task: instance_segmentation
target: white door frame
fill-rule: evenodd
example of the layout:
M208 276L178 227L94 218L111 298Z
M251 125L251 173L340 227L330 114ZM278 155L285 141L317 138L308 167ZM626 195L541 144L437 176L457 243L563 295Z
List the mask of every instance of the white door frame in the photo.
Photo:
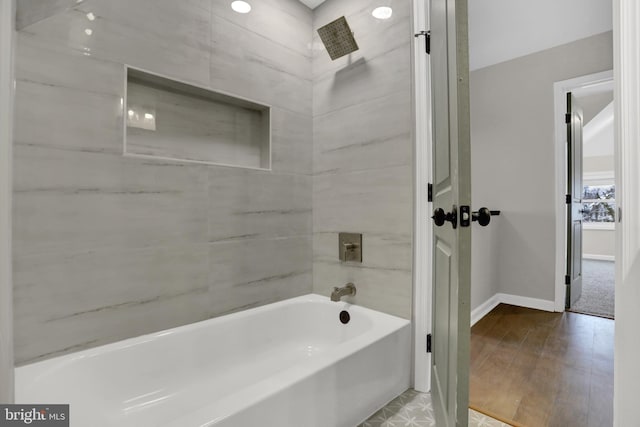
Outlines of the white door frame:
M565 196L567 192L567 143L565 118L566 108L566 93L607 82L613 80L613 70L596 73L554 83L554 107L555 129L555 180L556 184L555 197L555 209L556 221L555 234L556 238L555 271L555 311L560 312L565 311L566 286L564 281L566 273L566 240L567 224Z
M615 313L616 322L614 354L614 426L619 427L638 425L637 406L637 397L640 393L640 365L637 361L640 344L638 338L637 327L640 322L640 311L638 307L640 300L640 170L640 147L640 55L640 5L637 0L614 0L613 18L614 50L615 162L617 170L616 183L616 202L622 213L616 228L616 280Z
M430 391L431 355L426 352L426 335L431 332L432 318L432 255L431 251L432 231L430 205L427 195L427 185L431 180L431 108L429 67L428 56L425 51L425 37L418 37L413 44L413 77L414 89L413 93L414 113L414 222L413 255L413 301L414 363L414 387L417 391L426 392ZM413 33L428 29L428 0L413 0Z
M15 10L15 0L1 0L0 5L0 402L7 403L13 402L14 397L13 364L13 305L11 272L12 268L11 255L11 237L12 155L13 97L14 92L13 65Z

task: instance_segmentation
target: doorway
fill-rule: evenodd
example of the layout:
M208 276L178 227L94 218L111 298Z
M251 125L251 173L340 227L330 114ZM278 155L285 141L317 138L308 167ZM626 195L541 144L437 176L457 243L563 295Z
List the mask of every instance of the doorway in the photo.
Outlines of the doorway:
M581 112L580 147L574 147L578 142L571 134L575 129L575 124L571 124L567 133L567 124L556 121L556 135L562 135L563 145L567 146L563 157L569 173L557 176L567 193L567 202L564 225L568 236L556 252L564 254L566 272L564 288L564 307L573 312L614 319L615 249L615 232L616 210L615 183L613 86L612 71L593 75L589 75L556 84L556 99L566 98L565 110L568 118L577 111ZM581 157L577 162L575 156ZM559 108L556 104L556 115Z

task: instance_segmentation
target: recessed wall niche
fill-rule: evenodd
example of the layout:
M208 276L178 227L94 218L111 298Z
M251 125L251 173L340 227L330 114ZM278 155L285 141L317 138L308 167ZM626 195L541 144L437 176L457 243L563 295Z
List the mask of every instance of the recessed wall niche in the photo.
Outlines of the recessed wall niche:
M124 155L151 158L259 169L271 169L270 106L199 87L126 66L125 126Z

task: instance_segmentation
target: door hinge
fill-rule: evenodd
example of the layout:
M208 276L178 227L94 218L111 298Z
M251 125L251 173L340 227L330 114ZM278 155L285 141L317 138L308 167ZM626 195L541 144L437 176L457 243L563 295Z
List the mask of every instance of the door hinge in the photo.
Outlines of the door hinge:
M572 196L571 194L567 194L565 198L566 205L567 204L571 204L572 202Z
M433 185L432 183L428 183L428 202L432 202L433 200Z
M565 122L566 124L570 124L571 122L571 113L566 113L565 116Z
M432 336L431 334L427 334L426 339L426 351L427 353L431 353L432 351Z
M565 285L570 285L571 281L571 279L570 275L565 275Z
M430 31L425 31L423 30L418 33L414 34L414 37L425 36L425 50L427 54L430 54Z

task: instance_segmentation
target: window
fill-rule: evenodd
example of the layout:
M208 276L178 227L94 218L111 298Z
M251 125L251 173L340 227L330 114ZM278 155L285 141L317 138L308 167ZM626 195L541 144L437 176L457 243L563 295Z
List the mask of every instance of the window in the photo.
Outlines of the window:
M583 223L587 224L592 223L615 223L615 184L606 184L604 185L585 185L583 193L583 208L582 212L583 218Z

